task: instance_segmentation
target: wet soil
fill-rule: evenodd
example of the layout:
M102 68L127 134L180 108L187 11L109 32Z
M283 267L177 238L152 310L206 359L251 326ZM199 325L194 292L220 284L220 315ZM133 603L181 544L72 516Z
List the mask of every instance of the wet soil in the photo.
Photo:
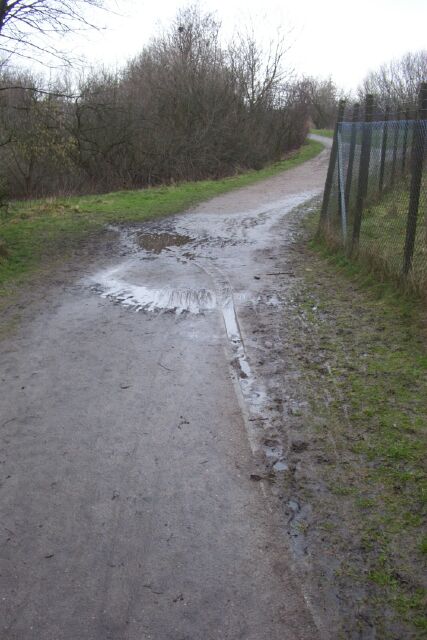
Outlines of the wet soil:
M145 233L137 235L138 243L144 250L158 254L172 247L179 247L191 242L191 237L170 233L164 232L162 233Z

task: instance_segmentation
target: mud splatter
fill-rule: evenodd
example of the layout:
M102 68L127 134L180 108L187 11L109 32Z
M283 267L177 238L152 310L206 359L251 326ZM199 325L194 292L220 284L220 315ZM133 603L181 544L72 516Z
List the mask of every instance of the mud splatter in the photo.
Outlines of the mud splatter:
M172 247L179 247L187 244L192 240L189 236L164 232L157 233L145 233L137 235L137 243L145 250L157 254Z

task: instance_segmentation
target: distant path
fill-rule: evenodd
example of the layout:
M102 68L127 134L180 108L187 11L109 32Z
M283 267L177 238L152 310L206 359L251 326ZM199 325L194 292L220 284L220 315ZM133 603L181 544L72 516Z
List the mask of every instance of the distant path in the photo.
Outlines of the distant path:
M268 417L269 400L256 376L250 343L239 321L239 309L247 309L262 293L262 278L271 265L255 263L254 253L277 242L273 226L286 223L286 214L291 208L322 191L329 156L326 150L308 163L252 186L220 196L184 214L120 234L124 255L109 269L101 268L63 288L44 310L23 324L13 337L0 343L1 378L0 439L0 637L4 640L314 640L321 637L298 575L294 573L279 520L252 474L260 473L262 455L268 455L258 429ZM282 455L273 452L279 475Z
M329 138L315 134L310 133L308 136L312 140L320 142L324 144L328 147L332 147L332 138Z

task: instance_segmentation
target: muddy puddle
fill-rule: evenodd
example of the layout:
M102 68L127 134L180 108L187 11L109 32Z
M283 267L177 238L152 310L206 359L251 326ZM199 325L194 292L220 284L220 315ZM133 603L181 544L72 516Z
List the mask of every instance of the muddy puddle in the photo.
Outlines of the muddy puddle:
M180 266L176 265L176 275L174 279L166 270L163 274L167 283L161 283L155 274L147 272L143 280L139 268L139 262L135 260L130 260L116 267L98 272L91 280L92 289L102 296L116 303L136 311L159 312L169 311L179 315L185 312L197 315L213 309L217 306L216 292L195 281L194 287L183 286L182 279L178 278ZM131 280L143 281L143 284L137 284Z
M137 242L140 247L149 252L159 254L163 251L175 247L179 247L187 244L192 241L191 237L185 235L163 232L158 233L145 233L137 235Z

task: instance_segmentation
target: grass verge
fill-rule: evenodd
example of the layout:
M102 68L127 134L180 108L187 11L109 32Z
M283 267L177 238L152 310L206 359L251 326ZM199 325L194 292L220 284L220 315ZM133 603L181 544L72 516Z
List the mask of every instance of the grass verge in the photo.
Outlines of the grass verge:
M285 159L258 171L252 171L220 180L209 180L131 191L123 191L91 196L46 199L12 203L6 213L0 214L0 294L8 282L16 283L36 270L46 257L63 252L67 247L91 233L98 231L108 223L129 223L140 222L157 217L180 212L200 202L233 189L246 186L294 167L316 156L323 148L323 144L310 140L297 151L292 153Z
M313 134L319 135L324 137L333 138L334 130L332 129L318 129L312 128L314 129L310 129L310 133Z
M362 222L360 239L361 257L365 255L382 270L397 279L401 278L407 222L407 214L409 203L409 185L401 186L386 194L379 202L370 204L366 208ZM419 291L423 290L427 281L427 248L425 235L426 231L424 222L427 218L427 203L422 199L420 203L418 214L418 222L411 271L408 284Z
M340 586L342 600L351 602L352 613L356 615L362 638L374 629L376 638L427 638L426 596L427 540L426 536L427 480L425 463L427 451L427 355L425 340L423 311L419 300L409 294L400 294L387 282L380 283L362 267L331 251L327 246L317 240L304 247L304 261L299 269L305 283L294 292L298 313L304 320L305 330L297 336L303 352L312 356L303 360L304 388L314 417L310 441L315 444L319 485L327 489L313 498L318 543L338 560L335 579ZM317 215L309 215L308 229L316 229Z

